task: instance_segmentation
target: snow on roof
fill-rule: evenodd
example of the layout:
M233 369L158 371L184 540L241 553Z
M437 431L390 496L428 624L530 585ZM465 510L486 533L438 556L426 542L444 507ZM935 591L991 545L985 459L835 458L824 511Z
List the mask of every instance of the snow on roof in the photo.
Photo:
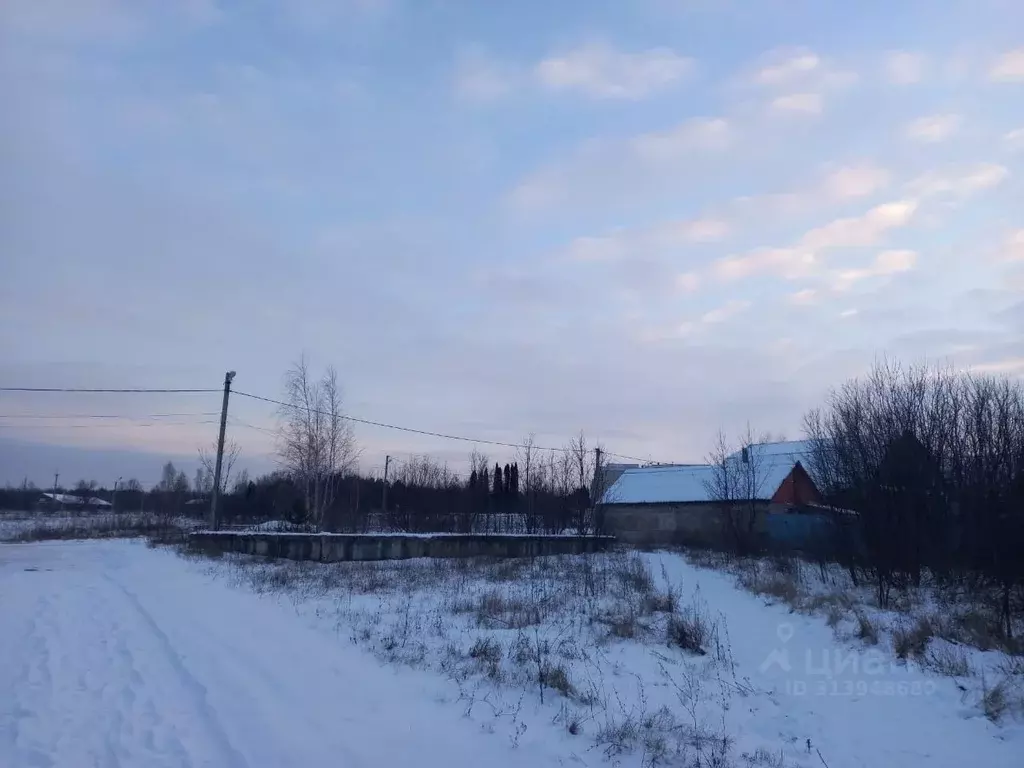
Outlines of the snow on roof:
M83 501L82 497L76 495L55 493L43 493L42 496L57 503L71 505L83 505ZM108 507L112 505L105 500L95 497L88 498L88 505L96 507Z
M785 461L791 458L795 461L801 461L805 466L813 448L813 443L809 440L801 440L799 441L785 441L756 444L750 447L765 461L773 461L780 460ZM743 451L741 449L732 454L730 458L740 459Z
M626 470L604 495L603 504L667 503L696 503L712 501L707 487L715 480L717 468L709 465L679 465L675 466L655 466ZM753 460L758 462L757 475L760 485L760 498L768 499L773 495L798 462L806 465L811 446L810 441L788 441L751 446ZM742 449L726 459L739 469L742 459Z

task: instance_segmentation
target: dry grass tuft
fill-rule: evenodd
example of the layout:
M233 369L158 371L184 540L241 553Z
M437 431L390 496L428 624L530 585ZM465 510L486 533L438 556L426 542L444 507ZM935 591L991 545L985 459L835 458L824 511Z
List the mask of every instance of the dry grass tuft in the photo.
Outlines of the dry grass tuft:
M927 617L919 617L913 626L899 626L894 629L892 635L893 650L898 658L905 660L910 659L923 659L930 641L935 633L933 626Z
M870 645L877 645L879 641L878 629L868 616L860 612L856 612L857 628L857 637Z

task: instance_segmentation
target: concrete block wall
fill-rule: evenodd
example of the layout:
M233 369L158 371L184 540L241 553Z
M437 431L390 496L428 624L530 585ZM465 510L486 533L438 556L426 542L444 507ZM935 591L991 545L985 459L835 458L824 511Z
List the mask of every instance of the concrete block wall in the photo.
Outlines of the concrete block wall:
M520 557L593 552L606 550L616 540L609 536L540 536L439 534L424 536L357 534L291 534L201 531L189 535L189 545L208 553L230 552L295 560L308 560L325 562L400 559L424 557L453 558L481 556L500 557Z

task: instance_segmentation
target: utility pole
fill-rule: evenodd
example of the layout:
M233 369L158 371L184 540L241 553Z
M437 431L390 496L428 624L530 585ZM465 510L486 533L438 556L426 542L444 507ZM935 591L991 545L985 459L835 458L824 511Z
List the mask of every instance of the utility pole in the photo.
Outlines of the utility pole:
M386 516L387 510L388 484L388 473L390 461L390 457L388 454L386 457L384 472L383 490L382 509L383 512Z
M54 498L53 500L56 505L58 502L58 490L59 472L55 472L54 488L53 492ZM61 500L60 505L61 512L63 510L63 503Z
M228 407L231 383L235 375L235 371L230 371L225 374L223 398L218 441L214 478L213 490L211 498L210 523L212 531L219 529L218 506L220 491L220 484Z

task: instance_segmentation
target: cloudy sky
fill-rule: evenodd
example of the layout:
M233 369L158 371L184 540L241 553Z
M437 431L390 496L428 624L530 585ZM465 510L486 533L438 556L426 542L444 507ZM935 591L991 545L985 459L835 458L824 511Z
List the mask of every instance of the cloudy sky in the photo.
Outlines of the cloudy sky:
M925 358L1011 375L1024 373L1024 9L1019 0L688 0L471 2L467 0L4 0L0 5L0 386L216 387L233 368L238 389L275 398L288 363L305 351L315 367L337 366L353 416L486 439L559 444L581 428L615 452L665 461L700 460L720 426L733 433L745 425L798 437L802 413L881 355L915 362ZM215 436L219 396L0 395L0 482L32 476L121 475L133 451L157 479L160 458L191 455ZM380 466L384 453L428 452L457 464L471 446L359 426L364 468ZM230 430L254 468L270 466L272 407L235 397Z

